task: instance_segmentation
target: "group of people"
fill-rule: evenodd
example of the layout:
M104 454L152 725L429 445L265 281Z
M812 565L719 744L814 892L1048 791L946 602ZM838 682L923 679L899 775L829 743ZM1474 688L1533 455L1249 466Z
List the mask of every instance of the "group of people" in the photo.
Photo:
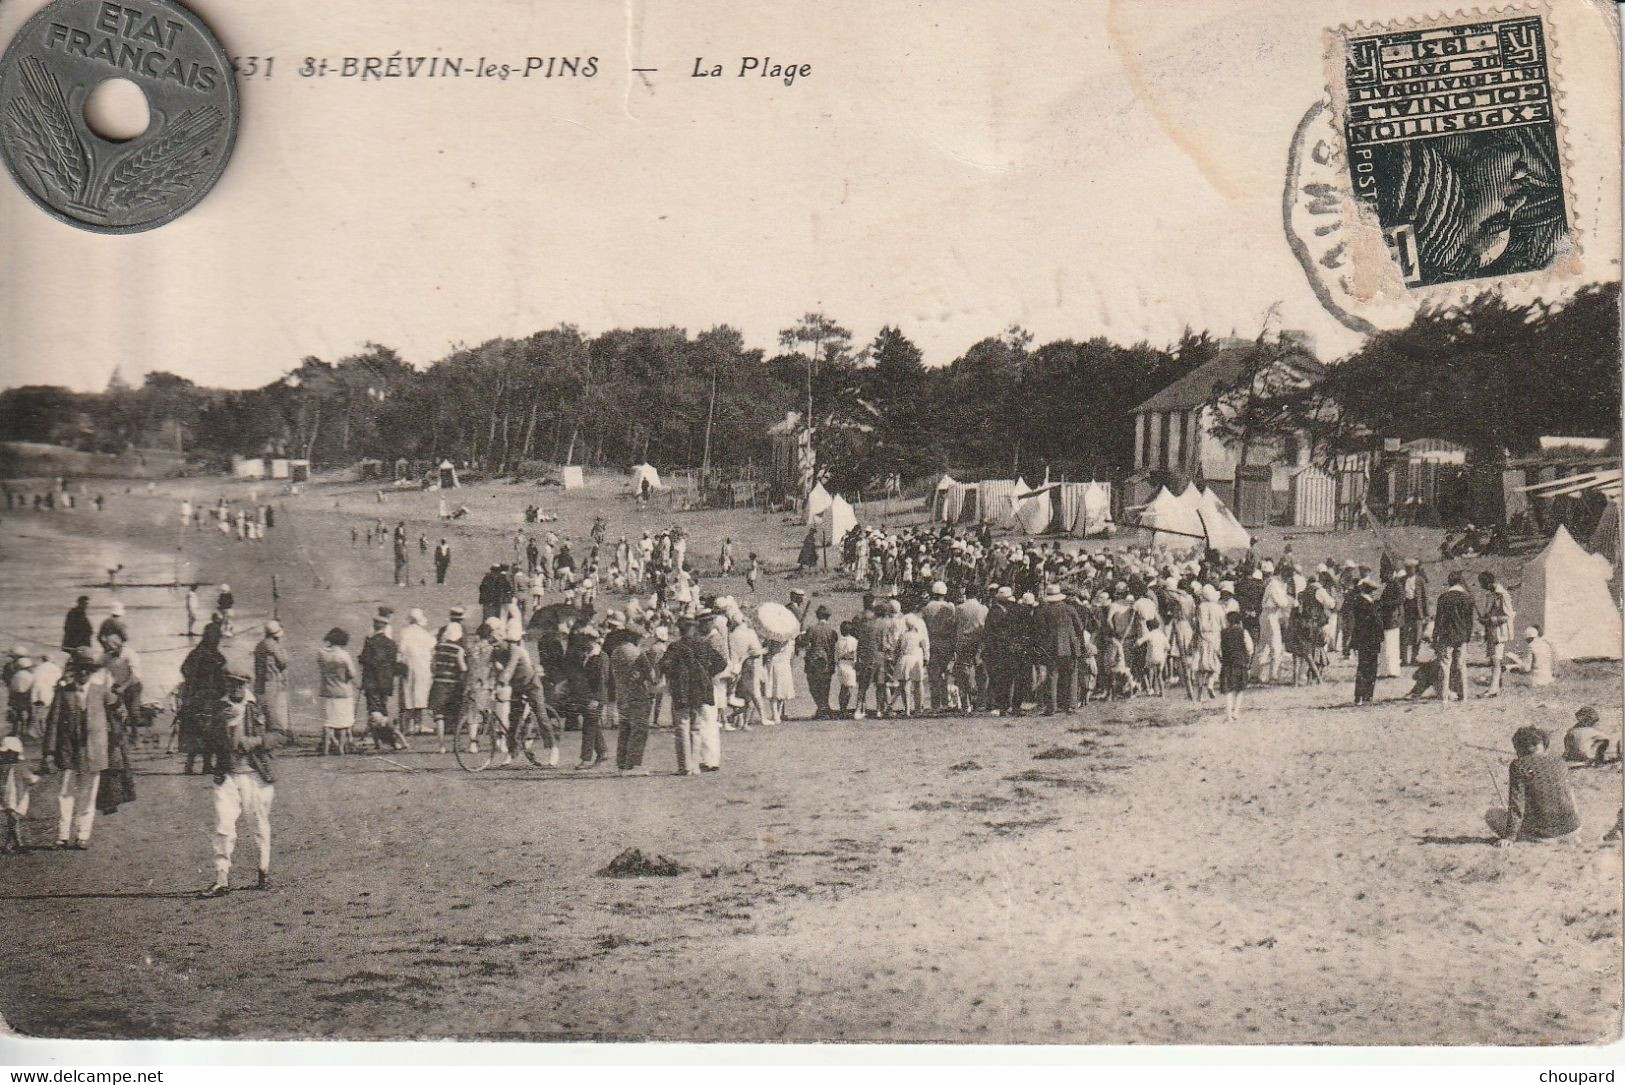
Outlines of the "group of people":
M73 511L83 503L98 512L103 511L107 502L105 496L100 493L91 494L82 482L77 487L77 493L64 479L58 478L53 485L45 489L14 490L9 484L0 488L3 493L6 511Z
M10 852L25 846L22 827L29 810L31 791L44 777L56 773L58 808L55 849L89 851L97 814L110 814L137 798L129 754L135 734L157 716L156 691L146 686L125 606L115 599L99 622L92 616L90 597L80 596L64 618L60 665L46 651L37 658L18 645L0 669L7 693L6 732L0 739L0 798L5 816L0 847ZM291 734L288 706L287 657L279 623L267 622L263 637L250 653L234 650L233 601L229 586L222 585L213 611L196 644L188 652L174 700L177 730L189 775L199 759L214 785L213 840L215 879L204 895L218 896L230 891L229 877L240 817L248 816L258 849L258 888L269 886L270 810L275 795L271 751ZM38 739L37 773L25 759L25 743Z
M798 656L817 719L907 718L928 713L1055 714L1098 700L1183 691L1194 700L1225 695L1227 717L1239 716L1243 691L1260 683L1321 682L1333 652L1356 657L1355 703L1370 703L1378 677L1417 667L1412 697L1466 698L1465 651L1481 639L1490 668L1485 697L1499 694L1508 669L1525 670L1536 685L1553 681L1551 645L1531 626L1521 660L1512 649L1515 616L1510 593L1490 571L1478 575L1475 593L1457 571L1435 597L1420 562L1384 556L1378 566L1300 562L1287 546L1278 557L1180 554L1128 547L1092 552L942 529L854 530L845 542L844 565L864 591L858 612L841 622L798 588L774 614L700 589L687 558L688 536L680 527L609 543L601 519L580 558L555 532L514 534L514 561L492 565L479 581L476 607L454 607L436 624L420 609L378 608L354 656L346 629L330 629L317 649L315 675L323 753L345 754L357 728L378 748L407 749L416 737L473 743L485 729L509 737L528 712L548 766L559 766L565 731L579 732L581 772L610 763L623 775L644 775L649 730L671 728L676 772L689 776L722 769L722 734L786 721ZM0 771L4 771L5 845L18 846L34 776L22 759L24 740L42 742L41 771L59 771L58 847L88 848L95 814L134 798L124 739L145 711L141 669L123 606L115 601L98 623L82 595L63 621L63 664L15 648L0 673L9 696ZM222 584L173 697L185 773L199 770L214 781L216 878L209 895L228 893L237 822L246 815L257 841L259 885L269 882L273 750L292 730L290 657L281 623L267 620L251 645L237 634L232 590ZM1567 822L1551 771L1525 759L1545 753L1520 730L1505 832L1512 839ZM1592 712L1566 739L1571 759L1596 759L1609 749ZM406 526L377 524L368 542L390 538L402 563ZM598 610L599 582L627 600L617 609ZM433 557L441 583L450 567L450 545L443 538ZM202 608L195 584L187 594L189 637ZM724 572L734 568L731 539L719 555Z
M29 807L30 788L46 775L57 773L58 818L55 845L58 849L88 850L97 813L110 814L135 798L134 778L129 764L129 738L133 729L144 724L145 702L141 660L133 645L125 607L116 600L99 623L91 616L89 596L80 596L65 617L60 647L63 659L59 664L47 650L36 657L21 645L12 648L0 671L7 693L6 732L0 752L0 768L4 768L4 850L15 850L23 845L21 826ZM23 760L23 741L35 739L40 743L39 775L29 771Z
M194 505L190 499L182 499L179 506L180 527L203 531L210 522L222 536L240 541L260 541L275 527L276 511L272 505L253 499L246 503L229 502L222 496L211 506Z
M1524 630L1525 655L1513 647L1514 611L1510 594L1491 571L1478 574L1476 597L1456 571L1436 602L1420 562L1384 554L1376 570L1351 560L1340 564L1299 562L1288 545L1275 561L1252 550L1234 559L1212 552L1177 557L1158 550L1064 551L1058 543L993 541L984 524L976 535L961 536L948 529L917 528L893 533L865 527L848 535L845 566L868 595L849 631L859 642L855 703L861 711L867 689L880 687L877 710L886 712L897 699L909 711L913 678L891 676L927 658L925 693L933 709L1020 711L1029 700L1055 712L1089 699L1164 693L1175 684L1195 699L1225 693L1230 714L1239 712L1240 693L1254 683L1321 683L1333 652L1357 658L1354 703L1371 703L1378 677L1399 677L1403 666L1416 667L1417 691L1459 700L1466 695L1463 656L1469 643L1482 639L1491 672L1483 696L1497 696L1509 669L1526 669L1536 685L1551 682L1551 650L1537 627ZM894 604L925 644L901 644L883 621ZM880 622L879 637L865 630Z
M579 771L609 763L608 735L616 734L615 767L625 775L643 775L648 731L664 725L674 728L678 771L692 775L721 769L721 732L782 723L795 690L791 661L802 634L763 636L742 606L728 596L673 609L654 596L630 598L625 607L600 613L590 601L565 602L524 618L511 596L495 586L510 575L495 565L481 583L481 618L458 605L433 632L423 611L413 608L397 630L393 607L378 607L371 632L352 656L348 631L336 627L327 633L317 655L324 752L345 753L360 703L367 737L379 748L408 749L415 736L433 736L445 753L448 740L476 743L483 728L516 735L522 712L534 717L547 766L559 766L564 731L580 731ZM668 652L685 643L675 633L696 631L707 652L692 643L667 660ZM804 592L786 608L799 626L808 612ZM517 752L505 745L501 765ZM819 621L827 620L828 608L819 608Z

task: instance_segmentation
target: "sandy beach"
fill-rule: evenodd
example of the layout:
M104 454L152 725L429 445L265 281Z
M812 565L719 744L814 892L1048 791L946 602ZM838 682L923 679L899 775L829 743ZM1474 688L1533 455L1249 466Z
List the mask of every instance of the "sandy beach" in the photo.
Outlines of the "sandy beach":
M1561 731L1585 703L1619 734L1619 664L1564 665L1558 685L1455 706L1401 701L1410 681L1382 681L1374 708L1347 708L1353 668L1340 662L1327 686L1251 692L1239 724L1178 691L1046 717L799 723L726 736L721 774L675 778L669 732L650 736L651 779L519 767L470 776L437 752L325 759L290 751L278 762L274 891L196 901L210 869L210 785L154 751L141 754L138 802L99 822L90 852L33 851L0 860L0 1012L9 1028L34 1036L537 1040L919 1041L1049 1043L1562 1044L1606 1042L1621 1030L1621 846L1599 843L1621 804L1620 764L1570 771L1585 827L1570 841L1495 850L1482 814L1503 796L1511 730L1528 722ZM703 569L725 533L779 569L792 564L802 528L759 512L677 513L624 499L485 485L465 492L471 515L445 531L457 552L452 584L393 589L388 549L351 545L350 527L407 521L415 581L429 572L414 543L442 537L433 495L315 487L280 504L272 537L253 545L176 528L178 496L245 492L213 483L162 483L154 495L113 493L107 512L13 516L0 525L0 625L7 639L51 642L73 597L121 562L126 583L230 582L240 602L240 627L255 634L275 603L294 650L296 713L309 720L315 638L335 623L359 633L378 602L442 613L467 601L486 563L509 559L517 509L539 497L567 536L584 536L593 508L607 508L611 538L682 521ZM120 589L153 674L168 674L186 648L180 591L160 587ZM845 618L858 597L822 575L765 580L760 600L803 586ZM630 846L678 861L679 876L619 879L598 872ZM1345 536L1293 540L1298 553L1375 559L1377 539ZM56 808L50 779L35 790L30 840L48 844ZM1424 557L1434 535L1414 530L1395 539ZM704 590L745 594L742 580L708 579ZM112 591L87 588L102 613ZM253 876L240 850L238 885Z

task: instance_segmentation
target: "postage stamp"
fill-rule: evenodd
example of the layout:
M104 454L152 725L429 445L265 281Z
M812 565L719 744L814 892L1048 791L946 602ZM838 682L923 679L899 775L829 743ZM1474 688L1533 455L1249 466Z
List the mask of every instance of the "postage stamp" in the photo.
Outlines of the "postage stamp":
M1330 35L1332 122L1343 144L1347 182L1358 213L1381 232L1382 248L1407 290L1550 271L1572 247L1571 217L1549 26L1543 11L1527 9L1482 14L1470 13L1426 23L1344 28Z

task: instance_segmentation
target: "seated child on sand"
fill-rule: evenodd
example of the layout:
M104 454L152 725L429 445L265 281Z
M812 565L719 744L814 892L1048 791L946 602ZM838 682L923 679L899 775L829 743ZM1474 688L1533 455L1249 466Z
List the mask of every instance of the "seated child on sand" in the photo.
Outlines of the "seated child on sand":
M1494 808L1486 814L1486 820L1498 837L1497 846L1509 846L1515 841L1533 841L1552 840L1570 836L1581 827L1565 763L1547 751L1548 734L1540 728L1526 725L1517 729L1512 736L1512 744L1517 755L1509 767L1507 809Z

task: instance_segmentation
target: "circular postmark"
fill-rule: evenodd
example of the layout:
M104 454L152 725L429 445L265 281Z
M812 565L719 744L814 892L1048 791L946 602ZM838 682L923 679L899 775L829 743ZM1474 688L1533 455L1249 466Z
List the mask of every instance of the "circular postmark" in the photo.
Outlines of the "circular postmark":
M55 0L27 22L0 59L0 156L22 189L42 208L69 224L101 233L131 233L162 226L195 206L218 180L229 158L237 131L239 103L233 69L218 40L194 14L173 0ZM130 139L105 138L86 121L86 101L108 80L128 80L145 96L149 120L144 131Z
M1331 104L1321 101L1310 107L1298 124L1289 152L1283 197L1283 224L1288 244L1304 270L1310 286L1325 309L1348 328L1370 335L1385 327L1401 327L1415 315L1418 301L1406 296L1380 235L1359 213L1345 167L1342 143L1336 132Z

